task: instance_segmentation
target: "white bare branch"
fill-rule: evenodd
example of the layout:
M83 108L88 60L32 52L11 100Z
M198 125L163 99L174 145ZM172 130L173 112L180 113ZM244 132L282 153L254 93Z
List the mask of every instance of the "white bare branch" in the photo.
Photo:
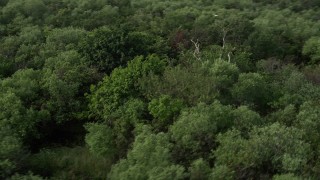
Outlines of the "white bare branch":
M198 41L198 38L196 42L192 39L191 38L191 42L194 44L195 48L193 55L196 59L200 61L201 60L200 55L200 45Z

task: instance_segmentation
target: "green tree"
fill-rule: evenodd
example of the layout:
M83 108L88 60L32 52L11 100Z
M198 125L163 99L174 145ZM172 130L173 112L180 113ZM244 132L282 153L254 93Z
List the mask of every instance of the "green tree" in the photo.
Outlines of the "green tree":
M113 140L114 135L112 129L106 125L93 123L86 124L86 129L88 132L85 139L86 142L89 147L90 151L94 154L101 156L105 156L111 158L115 157L116 150L116 146Z
M264 109L268 107L268 102L270 102L272 98L272 94L265 77L263 75L256 73L244 73L239 75L239 79L237 83L235 83L231 91L233 97L237 102L251 106L256 106L255 108L259 109L260 110L266 110Z
M218 59L213 63L211 69L210 67L210 71L215 78L216 79L214 79L217 85L217 88L219 88L219 90L226 90L231 87L232 87L233 84L237 82L239 74L240 74L239 71L238 67L234 64L230 63L226 61L220 60Z
M211 171L209 164L204 159L200 158L200 159L194 161L189 169L190 175L190 179L193 180L204 180L209 179L209 178Z
M170 149L172 146L167 135L163 133L155 134L151 133L146 127L141 127L143 128L139 135L136 136L135 141L131 150L129 151L126 159L123 159L113 166L109 175L110 179L147 179L182 179L185 177L184 168L171 162L171 158Z
M1 93L0 100L1 103L0 108L1 111L0 116L0 123L12 130L13 133L18 137L24 140L31 140L28 138L32 137L36 137L39 135L37 131L36 125L41 121L46 119L48 115L48 112L44 111L38 111L32 108L27 108L23 106L23 103L14 93L10 92L3 92L5 93Z
M91 154L89 150L85 147L76 146L74 147L54 147L41 149L39 152L33 153L24 161L24 165L29 170L35 174L41 175L44 179L48 179L49 176L51 180L52 179L102 179L106 178L111 168L112 160L95 154ZM13 176L12 179L16 178L19 180L29 180L27 176L36 176L29 173L25 176L19 174L26 174L21 172L17 175ZM34 177L36 179L29 179L32 180L39 180Z
M2 92L8 91L12 92L17 96L20 98L24 105L29 106L33 104L35 106L40 105L36 103L39 99L39 95L40 97L42 92L40 81L42 74L42 72L37 70L27 69L23 69L25 70L19 70L14 73L11 77L4 79L0 82Z
M283 108L291 104L296 106L300 106L302 104L306 101L311 101L320 98L319 95L320 88L312 83L308 81L308 80L304 74L298 71L295 67L291 66L282 69L280 73L275 77L274 78L273 87L274 85L273 91L279 91L275 93L279 94L274 98L275 100L271 103L275 107L279 107Z
M83 39L78 48L81 55L85 57L89 63L89 65L97 67L101 71L110 74L113 69L119 66L124 66L130 60L134 58L139 55L143 55L146 56L153 53L157 52L155 44L156 44L155 40L158 39L151 35L146 33L140 32L128 32L123 29L111 29L103 27L89 33L87 37ZM160 49L161 47L157 47Z
M178 99L174 99L167 95L164 95L157 99L153 99L149 104L148 107L150 114L154 117L153 124L154 127L159 130L165 130L172 124L174 119L176 119L180 112L184 106L183 102L182 101Z
M264 124L265 123L258 113L249 109L247 106L241 106L232 111L234 118L234 120L233 127L238 130L245 134L249 132L250 132L250 130L257 126L260 126Z
M113 30L106 28L101 28L92 32L83 40L79 46L79 50L80 54L86 58L91 66L96 66L99 70L107 73L108 75L115 68L121 65L126 65L125 54L125 50L124 48L125 44L124 33L119 30Z
M43 70L44 72L42 81L43 87L45 91L48 98L45 102L45 106L52 114L56 122L60 122L67 121L71 119L75 118L76 114L80 112L83 108L81 104L84 100L79 97L84 97L84 93L88 92L89 90L87 86L92 82L95 82L96 72L94 69L90 68L81 56L75 51L67 51L61 53L56 56L47 59Z
M299 129L303 130L303 131L305 135L305 139L315 147L319 146L318 145L318 141L317 140L319 136L320 138L320 133L318 129L318 124L320 112L319 105L316 103L311 102L313 101L305 101L307 102L303 103L298 114L295 122L294 123L295 127L299 128Z
M298 176L297 176L292 173L290 173L286 174L276 175L271 178L274 180L299 180L302 178Z
M226 166L235 172L235 176L239 178L256 178L265 173L271 175L276 172L279 173L302 173L307 166L310 159L310 144L303 140L303 132L296 128L291 128L283 126L277 123L271 125L259 128L254 128L249 134L249 138L245 138L241 136L239 131L233 130L218 136L218 142L220 145L214 152L216 159L215 163L218 168L220 165Z
M40 81L42 75L41 71L38 71L30 69L25 69L18 71L9 78L3 79L0 83L0 89L1 95L0 97L1 105L0 121L10 128L15 135L21 140L24 145L29 145L35 140L41 138L40 126L44 124L49 121L50 117L50 113L42 106L43 102L41 98L43 94L41 86Z
M3 124L3 120L0 120L0 178L5 179L9 177L15 172L18 165L19 155L20 157L21 152L22 144L19 138L16 137L12 131L4 122Z
M11 180L41 180L45 179L40 176L36 175L35 175L31 173L29 173L25 175L17 174L16 174L10 177Z
M37 57L41 48L41 46L44 41L44 34L42 30L39 26L29 26L31 27L26 27L22 28L20 34L19 32L18 41L20 42L20 46L17 51L15 57L15 64L19 64L19 65L15 67L21 69L24 68L30 68L39 69L43 67L44 61L39 60Z
M87 33L85 30L77 28L71 27L68 27L64 28L60 28L48 29L47 32L46 39L45 43L41 49L40 54L40 58L47 59L47 58L55 56L63 51L68 51L76 49L76 48L84 37L85 37Z
M230 180L235 179L235 171L234 171L227 166L225 165L217 165L219 166L215 166L212 173L210 177L213 179L222 180Z
M263 10L258 17L254 19L256 31L250 35L249 42L250 45L253 49L253 54L256 59L265 59L273 57L279 58L283 60L296 62L299 63L306 61L301 56L304 43L313 36L317 36L319 32L314 29L318 29L320 25L318 22L314 22L309 18L305 18L297 13L294 13L288 9L280 10L269 10Z
M110 76L106 76L102 82L98 86L91 89L92 94L88 96L90 100L90 104L89 104L92 115L97 117L102 120L102 119L107 120L109 115L116 110L131 98L139 97L141 96L140 89L138 85L138 80L145 75L147 75L153 72L153 73L157 74L162 72L165 66L165 62L155 55L151 55L145 58L140 56L129 62L127 68L116 68Z
M211 105L200 104L197 106L183 111L181 115L177 121L169 128L169 133L171 136L172 140L176 143L174 151L175 155L175 159L178 161L183 161L186 163L190 163L190 160L194 160L201 157L207 157L207 156L211 149L215 148L215 138L218 133L223 132L230 128L233 124L232 110L230 106L225 106L216 101Z
M218 92L215 85L214 77L198 64L188 67L184 67L180 66L172 67L168 66L164 71L162 76L156 75L145 76L138 82L141 88L144 95L149 99L157 98L163 95L168 95L174 98L181 99L185 103L190 106L196 105L201 102L212 103L217 96L218 96Z
M3 72L0 72L1 75L7 76L12 74L16 71L20 69L29 68L40 69L45 61L40 61L37 57L41 48L41 44L43 43L44 39L44 34L39 26L34 26L24 25L27 26L22 28L17 35L5 37L2 42L0 42L3 47L0 51L0 59L2 59L0 67L3 66Z
M147 115L147 106L144 102L139 99L129 99L125 104L120 107L113 113L109 116L105 116L108 117L108 121L107 121L113 128L115 134L114 139L114 141L118 150L117 152L119 157L125 157L127 151L131 146L135 136L134 131L134 130L137 126L138 125L142 123L146 123L147 120L145 119Z
M310 39L306 41L305 46L304 44L302 53L305 55L309 56L311 60L311 63L314 64L318 63L320 60L320 38L318 37L311 37Z
M240 74L239 69L236 65L226 61L220 59L216 59L209 70L213 77L213 81L215 82L216 87L220 94L219 100L223 102L230 102L231 96L230 90L235 83L237 82L239 75Z
M22 15L23 17L24 18L28 18L35 22L38 22L42 19L47 7L45 5L43 1L39 0L9 0L7 4L3 8L2 10L3 14L7 20L7 22L13 19Z
M269 114L268 117L268 121L273 122L273 123L277 122L284 125L289 126L295 125L294 124L295 120L298 113L297 111L298 111L294 105L291 104L282 109L279 109L275 112Z

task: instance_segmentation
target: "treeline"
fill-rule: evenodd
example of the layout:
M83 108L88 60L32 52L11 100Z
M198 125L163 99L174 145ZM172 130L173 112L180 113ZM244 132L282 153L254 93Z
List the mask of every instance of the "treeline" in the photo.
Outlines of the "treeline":
M22 180L27 179L138 179L274 179L278 180L297 179L317 179L320 174L320 0L314 0L240 0L79 0L0 0L0 179Z

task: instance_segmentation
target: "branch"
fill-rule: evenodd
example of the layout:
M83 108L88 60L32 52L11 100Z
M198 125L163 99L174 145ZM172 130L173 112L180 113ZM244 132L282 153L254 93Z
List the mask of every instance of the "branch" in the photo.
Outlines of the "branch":
M191 38L191 42L194 44L195 48L193 55L196 59L200 61L201 60L200 55L200 45L198 41L198 38L196 42L192 39Z

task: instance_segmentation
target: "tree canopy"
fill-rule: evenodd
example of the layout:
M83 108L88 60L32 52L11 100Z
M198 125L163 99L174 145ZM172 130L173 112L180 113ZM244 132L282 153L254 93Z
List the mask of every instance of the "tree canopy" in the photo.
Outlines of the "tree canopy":
M0 179L113 179L190 179L194 180L219 179L276 179L317 179L320 175L320 12L320 0L213 0L4 0L0 1Z

